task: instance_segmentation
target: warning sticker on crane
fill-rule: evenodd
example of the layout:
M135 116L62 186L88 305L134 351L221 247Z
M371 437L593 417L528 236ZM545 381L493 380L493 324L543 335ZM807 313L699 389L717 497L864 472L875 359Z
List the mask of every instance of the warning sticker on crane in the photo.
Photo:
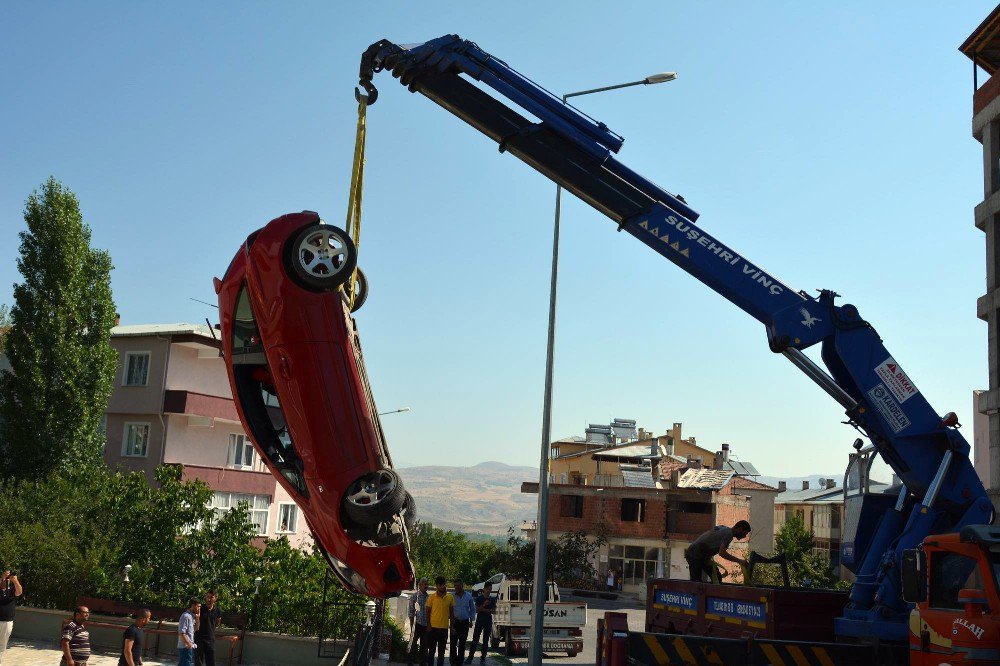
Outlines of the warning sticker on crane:
M900 403L904 402L919 392L906 374L899 366L892 357L890 357L874 369L875 371L889 389Z
M878 383L871 389L867 393L873 406L877 408L894 432L898 433L910 425L911 423L899 404L892 396L884 384Z

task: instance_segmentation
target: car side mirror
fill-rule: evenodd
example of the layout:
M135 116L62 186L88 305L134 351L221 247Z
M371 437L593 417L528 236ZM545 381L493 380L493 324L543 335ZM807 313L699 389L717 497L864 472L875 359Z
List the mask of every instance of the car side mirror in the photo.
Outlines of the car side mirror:
M909 549L903 551L901 561L901 572L902 594L904 601L915 604L924 601L926 597L926 554L920 549Z

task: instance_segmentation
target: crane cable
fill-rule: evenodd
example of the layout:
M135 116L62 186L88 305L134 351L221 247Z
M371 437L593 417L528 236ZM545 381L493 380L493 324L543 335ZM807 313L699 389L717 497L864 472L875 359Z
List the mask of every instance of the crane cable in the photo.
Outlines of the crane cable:
M361 94L356 94L359 103L355 145L348 207L345 228L354 243L356 251L360 249L360 241L365 152L366 128L366 109L369 101L367 95ZM357 268L344 286L348 297L350 307L353 312L356 294Z

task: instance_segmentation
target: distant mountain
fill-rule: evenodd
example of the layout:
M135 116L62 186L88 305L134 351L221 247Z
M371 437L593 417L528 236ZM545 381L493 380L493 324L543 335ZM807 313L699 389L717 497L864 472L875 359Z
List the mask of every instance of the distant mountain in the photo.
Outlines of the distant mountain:
M533 520L536 514L537 494L521 494L520 487L523 481L538 480L538 468L510 465L490 460L470 467L448 466L417 466L397 468L406 487L416 500L419 521L432 523L437 527L461 532L503 535L511 524L519 528L523 520Z

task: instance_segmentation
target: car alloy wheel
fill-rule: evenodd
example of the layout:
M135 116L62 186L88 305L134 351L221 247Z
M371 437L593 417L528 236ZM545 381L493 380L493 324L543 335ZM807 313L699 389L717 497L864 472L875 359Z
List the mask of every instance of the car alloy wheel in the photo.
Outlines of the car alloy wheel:
M354 243L346 232L334 226L321 223L313 223L301 229L286 245L286 256L291 275L301 286L314 291L333 291L347 282L357 266L357 253Z
M402 508L406 498L406 492L398 475L391 469L382 469L359 478L350 485L344 495L343 506L345 512L351 521L360 525L376 525L381 522L388 521Z

